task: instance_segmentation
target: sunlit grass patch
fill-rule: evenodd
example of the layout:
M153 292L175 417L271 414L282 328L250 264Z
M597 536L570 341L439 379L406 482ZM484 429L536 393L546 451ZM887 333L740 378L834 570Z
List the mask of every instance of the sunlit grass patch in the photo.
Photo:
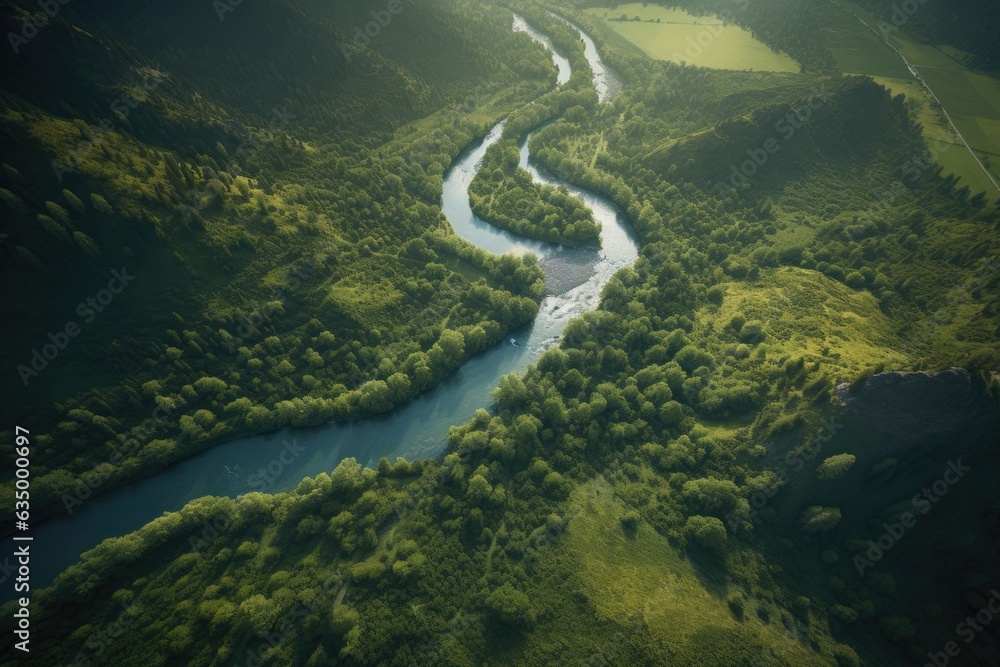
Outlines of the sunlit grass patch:
M724 17L694 15L679 9L669 9L656 5L630 3L611 8L593 8L586 10L588 14L603 21L620 35L639 48L652 58L716 69L723 69L786 72L799 72L800 68L797 62L785 54L774 51L753 37L751 33L736 25L725 25ZM629 20L618 20L624 16Z
M627 508L617 498L613 487L603 478L596 478L578 488L570 500L575 512L562 546L577 566L575 578L601 617L627 628L639 614L664 657L688 657L704 665L736 663L712 661L714 657L733 661L735 655L715 656L715 651L745 650L754 664L766 664L764 646L775 647L791 665L815 664L816 653L790 640L784 628L777 623L766 625L753 614L747 614L743 621L736 620L726 603L725 584L714 592L701 583L706 575L723 582L722 565L716 573L698 572L696 563L680 554L677 548L645 522L640 522L633 532L623 528L622 520ZM714 647L705 644L710 636L719 640ZM682 660L677 664L696 664Z
M906 363L902 341L893 333L891 321L880 311L876 299L869 292L855 290L816 271L786 267L762 273L757 282L734 282L726 284L726 293L721 307L704 307L697 316L700 323L721 330L736 316L762 322L769 346L792 356L804 356L807 362L817 361L835 375L849 376L880 360L890 366Z
M328 299L339 310L347 314L356 322L365 326L376 327L387 318L398 312L406 296L386 280L360 281L355 278L345 278L330 288Z

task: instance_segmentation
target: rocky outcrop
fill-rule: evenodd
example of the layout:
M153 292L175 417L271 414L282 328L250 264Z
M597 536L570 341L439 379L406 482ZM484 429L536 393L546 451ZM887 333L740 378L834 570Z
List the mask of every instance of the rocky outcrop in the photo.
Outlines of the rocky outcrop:
M909 439L963 429L991 406L983 382L963 368L952 368L938 373L914 372L888 372L875 375L856 385L842 384L837 387L837 395L844 403L846 413L861 423L882 432Z

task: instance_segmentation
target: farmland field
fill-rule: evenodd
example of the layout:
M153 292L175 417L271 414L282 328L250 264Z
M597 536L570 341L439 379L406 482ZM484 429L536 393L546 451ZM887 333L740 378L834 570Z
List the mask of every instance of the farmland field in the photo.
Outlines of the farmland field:
M974 193L985 192L992 199L1000 198L1000 193L955 133L931 95L914 79L899 56L868 26L878 25L873 17L854 4L844 3L844 23L827 32L828 44L837 65L844 73L870 75L894 94L902 93L917 106L917 116L922 123L924 136L930 141L946 142L950 147L938 153L937 161L944 166L944 173L954 175ZM995 180L1000 179L1000 82L989 76L972 72L941 49L913 41L899 31L889 33L889 41L909 61L936 96L970 147ZM956 50L950 49L949 54L960 55Z
M1000 178L1000 82L992 77L970 71L958 62L949 58L936 49L915 43L901 36L894 35L891 39L914 66L945 108L958 130L979 159L989 169L994 181ZM995 200L1000 194L995 185L989 182L981 168L973 163L970 157L968 166L957 171L976 192L976 182Z
M862 24L846 13L844 21L826 32L827 43L838 67L845 73L863 74L875 77L895 77L903 79L911 78L906 66L898 56L882 42L879 36L864 28Z
M724 19L716 16L696 16L680 10L631 2L614 8L591 8L585 12L596 18L605 20L609 26L652 58L716 69L786 72L800 72L800 65L787 55L773 51L737 25L724 25ZM618 20L624 16L628 21Z
M934 149L937 162L943 166L945 174L958 175L963 185L968 185L972 193L996 191L994 187L952 129L940 109L926 89L919 85L913 77L903 78L880 77L876 76L874 80L885 87L893 95L904 94L916 108L915 113L923 128L922 132L930 147ZM1000 137L1000 124L996 125L990 130L977 129L976 133L966 131L964 120L952 114L953 120L960 126L967 141L974 146L980 145L975 137L981 137L985 131L986 136ZM1000 162L995 158L992 162Z

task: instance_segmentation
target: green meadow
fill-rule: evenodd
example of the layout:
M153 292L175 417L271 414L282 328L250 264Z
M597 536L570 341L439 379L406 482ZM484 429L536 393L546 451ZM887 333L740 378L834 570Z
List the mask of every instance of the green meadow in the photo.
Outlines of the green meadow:
M798 72L800 68L798 63L784 53L776 52L753 37L751 33L737 25L724 25L724 19L716 16L697 16L682 10L637 3L629 3L612 8L590 8L586 13L605 22L616 32L654 59L718 69L782 72ZM627 16L629 21L618 21L621 16Z

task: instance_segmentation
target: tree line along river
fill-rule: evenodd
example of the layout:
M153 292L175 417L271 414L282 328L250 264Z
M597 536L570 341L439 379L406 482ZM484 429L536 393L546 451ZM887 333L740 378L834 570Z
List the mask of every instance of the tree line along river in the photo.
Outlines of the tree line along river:
M165 512L176 511L195 498L212 495L234 497L254 491L274 493L293 489L304 477L332 471L344 458L352 457L371 467L382 457L411 459L442 455L449 427L467 422L477 409L491 406L490 393L503 375L524 370L548 347L556 344L569 320L598 306L601 292L616 270L633 264L639 256L636 241L624 212L607 198L558 180L531 164L528 146L532 131L520 143L520 164L537 182L565 187L591 209L602 227L601 245L570 248L525 238L493 226L472 214L468 190L487 149L501 138L503 120L464 150L445 174L441 207L456 234L492 254L533 252L539 257L551 293L544 299L534 321L510 334L510 339L473 358L437 386L389 413L366 419L307 428L288 428L225 442L148 477L124 485L82 503L70 514L60 514L33 527L32 588L48 587L60 572L78 561L80 554L107 538L121 536L138 529ZM581 36L601 104L611 99L619 85L605 66L591 38L571 23ZM549 39L514 14L512 29L526 33L548 49L558 72L557 84L563 85L571 75L570 61L558 53ZM1 552L7 559L13 553L14 543L8 537ZM3 586L0 601L14 598L13 586ZM0 560L0 580L4 571Z

